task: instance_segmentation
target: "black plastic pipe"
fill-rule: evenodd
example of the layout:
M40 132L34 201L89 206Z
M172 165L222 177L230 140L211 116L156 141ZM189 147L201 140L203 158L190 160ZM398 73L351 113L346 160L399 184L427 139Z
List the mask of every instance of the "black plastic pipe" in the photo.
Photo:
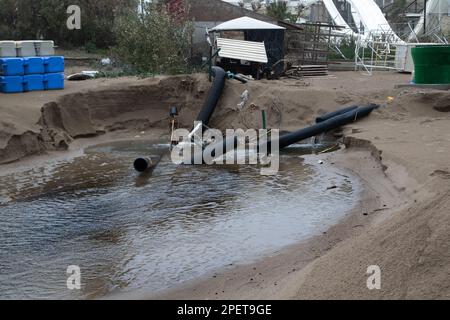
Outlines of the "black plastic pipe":
M214 76L214 80L207 97L201 110L196 120L197 121L201 121L204 126L208 124L211 117L215 109L223 91L227 74L222 68L214 66L211 70L212 75ZM156 166L157 165L152 163L152 159L146 157L135 159L134 166L135 170L139 172L144 172ZM175 110L171 109L171 114L175 112Z
M338 128L344 125L355 122L369 115L375 109L379 108L379 106L374 104L364 107L359 107L351 111L335 116L324 121L303 129L299 130L295 132L284 135L279 138L279 148L282 149L298 142ZM271 141L267 141L267 150L270 152Z
M153 159L149 157L142 157L144 158L139 158L135 160L134 165L134 169L137 171L142 173L145 172L150 169L154 168L160 160L160 158L158 159Z
M208 125L210 119L215 109L223 91L227 74L222 68L215 66L211 70L213 77L214 75L214 80L210 89L208 95L200 112L196 120L197 121L201 121L204 125Z
M335 116L317 124L312 126L284 136L280 137L280 148L283 148L295 143L309 138L320 134L326 132L336 129L340 127L357 121L369 115L374 109L378 108L378 106L372 105L365 107L361 107L345 113Z
M332 112L326 114L316 118L316 123L318 123L323 122L339 115L345 114L346 113L357 109L359 107L355 105L356 106L352 106L348 107Z

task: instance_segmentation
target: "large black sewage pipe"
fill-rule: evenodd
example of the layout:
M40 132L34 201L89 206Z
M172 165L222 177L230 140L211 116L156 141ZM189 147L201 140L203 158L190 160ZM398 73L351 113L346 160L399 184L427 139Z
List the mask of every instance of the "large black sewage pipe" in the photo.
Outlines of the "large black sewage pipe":
M212 69L212 75L214 78L212 85L208 93L208 95L200 112L196 119L197 122L202 122L205 126L209 124L210 119L213 113L222 94L224 87L227 75L225 71L221 67L213 66Z
M298 142L338 128L347 124L355 122L369 115L375 109L379 108L379 105L371 104L369 106L353 108L353 107L345 108L348 110L343 113L344 109L325 115L325 120L309 127L284 135L279 138L279 148L282 149ZM268 149L270 150L271 141L267 141Z
M331 112L323 115L316 118L316 123L320 123L335 117L339 115L341 115L354 110L358 109L359 107L355 105L356 106L351 106L340 109L336 111Z
M285 148L293 144L298 142L338 128L344 125L355 122L369 115L375 109L379 108L379 105L371 104L368 106L352 106L328 113L316 119L317 124L282 136L279 139L279 149ZM211 154L215 157L221 156L233 148L237 148L237 137L233 136L220 142L207 146L205 150L212 153ZM266 150L270 151L271 144L268 140ZM190 164L195 164L193 156ZM213 150L217 152L210 152Z

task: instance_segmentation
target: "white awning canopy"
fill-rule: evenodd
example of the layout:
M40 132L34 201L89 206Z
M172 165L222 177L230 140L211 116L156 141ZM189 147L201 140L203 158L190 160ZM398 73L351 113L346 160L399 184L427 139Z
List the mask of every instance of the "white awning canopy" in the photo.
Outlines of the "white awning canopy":
M279 26L255 19L247 17L242 17L240 18L234 19L223 23L211 29L212 32L217 31L228 31L249 30L285 30L285 28Z
M220 48L218 55L223 58L228 58L248 61L262 63L267 64L268 60L264 42L257 42L238 40L222 38L217 38L217 48Z

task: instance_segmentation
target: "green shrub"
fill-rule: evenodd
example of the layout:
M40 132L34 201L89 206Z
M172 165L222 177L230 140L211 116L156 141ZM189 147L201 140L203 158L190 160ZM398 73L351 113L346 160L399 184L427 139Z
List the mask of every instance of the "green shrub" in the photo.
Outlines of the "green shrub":
M36 1L28 0L0 0L0 39L15 40L44 39L53 40L60 46L68 48L85 46L88 44L95 45L96 48L107 48L115 44L115 36L111 31L114 25L115 19L130 10L137 10L138 4L138 0L40 0ZM68 16L67 9L69 5L78 5L81 9L81 30L69 30L66 25Z
M173 74L186 72L188 67L193 29L193 24L185 19L181 21L172 17L163 6L155 4L147 4L141 13L131 12L125 16L118 18L113 32L116 34L117 44L113 50L115 57L120 61L140 73L163 74Z

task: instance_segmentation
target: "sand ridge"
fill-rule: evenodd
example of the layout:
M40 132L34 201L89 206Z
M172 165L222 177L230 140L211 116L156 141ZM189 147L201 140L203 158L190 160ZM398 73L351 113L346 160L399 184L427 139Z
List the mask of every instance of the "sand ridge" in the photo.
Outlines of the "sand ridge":
M115 131L140 131L157 128L167 128L169 120L169 107L176 106L180 109L180 125L187 128L191 126L203 103L210 85L205 74L195 74L171 77L165 76L143 79L132 78L98 79L80 82L66 82L66 89L61 91L33 92L18 94L0 94L0 164L12 162L28 156L55 150L66 150L73 140L80 137L93 136ZM389 81L381 82L373 81L378 75L372 78L355 73L351 72L341 72L338 79L326 79L302 81L283 80L273 81L254 81L244 85L236 81L227 81L224 92L211 122L211 127L220 129L233 128L257 128L262 125L261 110L267 110L268 126L285 130L295 130L313 121L316 115L335 109L339 106L354 103L366 103L370 100L366 95L374 91L381 92L389 89L394 82L401 81L403 77L396 74L388 74ZM249 99L243 109L238 106L242 101L241 96L246 89L249 93ZM386 99L386 94L376 94L382 102Z

